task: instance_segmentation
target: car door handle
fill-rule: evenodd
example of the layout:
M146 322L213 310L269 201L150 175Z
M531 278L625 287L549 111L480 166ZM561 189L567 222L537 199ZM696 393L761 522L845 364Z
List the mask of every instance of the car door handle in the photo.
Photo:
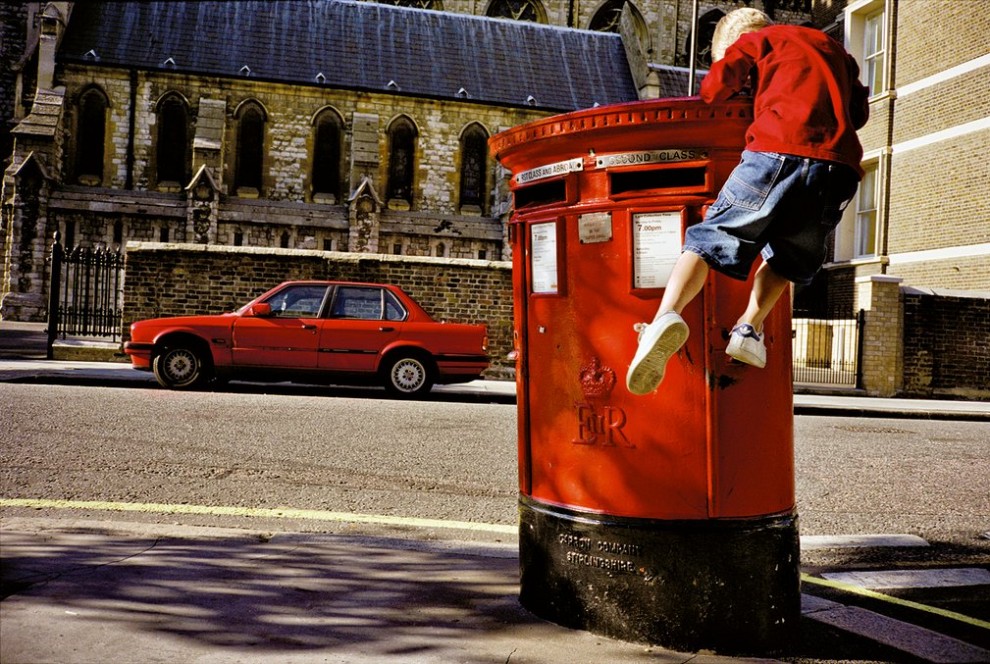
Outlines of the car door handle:
M317 325L307 324L303 324L301 329L308 330L313 330L317 329Z
M379 330L382 332L391 332L395 331L395 327L384 326L380 326Z

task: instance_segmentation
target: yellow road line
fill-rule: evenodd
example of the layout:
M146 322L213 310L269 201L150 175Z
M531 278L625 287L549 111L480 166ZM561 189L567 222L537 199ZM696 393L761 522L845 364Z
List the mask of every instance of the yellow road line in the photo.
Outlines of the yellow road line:
M838 590L933 614L951 619L984 629L990 629L990 622L985 621L951 611L887 595L851 584L812 576L802 573L800 579L804 582L827 587Z
M246 517L312 520L345 523L360 523L377 525L474 531L510 535L519 533L516 526L472 522L379 515L373 515L287 508L257 508L179 504L139 503L29 499L0 499L0 507L20 507L38 509L81 509L111 511Z

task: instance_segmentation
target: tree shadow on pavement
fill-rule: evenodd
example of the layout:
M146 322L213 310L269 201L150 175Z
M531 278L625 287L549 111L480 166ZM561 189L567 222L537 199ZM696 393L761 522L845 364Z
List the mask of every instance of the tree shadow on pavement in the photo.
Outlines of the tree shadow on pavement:
M724 662L730 658L679 653L642 644L626 643L544 622L523 609L518 602L518 560L516 547L340 535L251 535L206 529L196 538L154 525L139 533L79 524L75 527L13 528L5 524L0 541L0 661L221 661L481 663L524 662ZM780 657L785 661L890 660L883 650L805 621L799 640Z
M86 651L85 661L123 661L114 648L127 643L126 661L157 661L168 651L171 661L188 661L208 653L296 662L307 653L320 654L320 661L504 662L529 649L529 661L638 661L645 651L642 645L607 642L595 652L598 637L544 623L522 609L517 600L518 564L514 549L491 546L459 547L364 537L287 535L268 538L227 537L190 539L125 536L96 528L62 529L37 533L3 530L0 575L3 616L3 661L82 661L72 654ZM672 653L670 661L686 661Z

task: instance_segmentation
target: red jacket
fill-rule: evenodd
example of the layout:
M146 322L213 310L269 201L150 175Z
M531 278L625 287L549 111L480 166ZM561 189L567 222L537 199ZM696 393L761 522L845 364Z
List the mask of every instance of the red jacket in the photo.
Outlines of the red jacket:
M859 69L854 59L834 40L818 30L798 26L774 25L742 36L726 50L724 58L713 64L701 85L701 96L707 103L722 101L755 85L754 98L754 120L746 133L747 149L752 151L775 152L848 164L862 176L861 160L863 152L856 130L864 126L869 116L868 91L858 80Z

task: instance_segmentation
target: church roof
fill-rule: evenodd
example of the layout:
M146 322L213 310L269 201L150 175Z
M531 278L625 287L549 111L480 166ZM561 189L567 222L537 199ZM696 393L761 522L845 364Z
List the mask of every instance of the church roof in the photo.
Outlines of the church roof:
M637 99L637 95L619 35L563 28L525 22L404 8L381 4L343 0L299 0L275 2L256 0L187 2L174 0L161 2L77 2L60 51L60 61L292 83L564 111Z
M649 68L657 73L659 80L661 98L670 98L695 95L699 95L701 81L707 73L706 69L696 70L693 91L688 92L688 85L690 78L688 68L675 66L649 63Z

